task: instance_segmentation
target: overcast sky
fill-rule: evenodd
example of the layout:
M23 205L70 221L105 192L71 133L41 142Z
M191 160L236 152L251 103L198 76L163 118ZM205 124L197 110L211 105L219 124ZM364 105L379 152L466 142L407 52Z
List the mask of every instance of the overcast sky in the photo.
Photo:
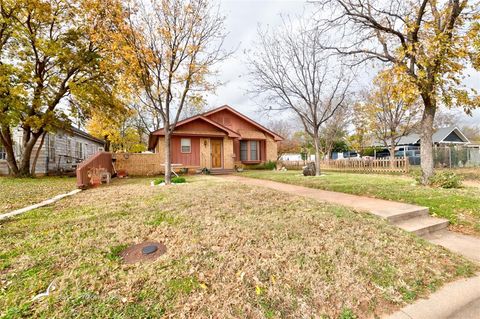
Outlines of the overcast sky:
M236 49L234 54L220 65L220 81L226 83L217 89L214 95L209 96L208 103L209 108L227 104L233 107L256 120L265 124L270 120L257 113L260 101L247 94L250 84L247 76L246 57L246 51L252 48L253 44L256 39L258 26L267 27L277 27L281 21L280 14L288 14L292 15L301 14L305 11L312 11L312 5L303 0L219 0L222 13L226 16L226 30L229 34L226 40L225 47L229 49ZM471 76L466 82L480 91L480 74L472 72ZM480 125L480 110L476 110L473 118L465 116L461 119L465 123ZM368 84L369 76L365 76L364 83Z

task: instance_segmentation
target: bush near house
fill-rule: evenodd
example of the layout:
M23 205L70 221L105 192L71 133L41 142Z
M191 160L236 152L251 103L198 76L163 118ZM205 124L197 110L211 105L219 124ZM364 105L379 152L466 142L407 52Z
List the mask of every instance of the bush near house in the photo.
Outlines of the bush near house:
M186 183L186 179L183 177L176 177L176 176L171 178L171 182L175 184ZM153 183L155 184L153 185L158 185L165 182L164 178L157 178L159 179L155 179Z
M430 178L431 184L434 187L439 187L448 189L451 188L457 188L461 187L461 184L462 178L458 175L453 172L449 171L445 171L443 172L437 172Z
M272 170L276 169L276 167L277 163L274 161L269 161L261 164L253 165L248 166L249 169L260 170Z

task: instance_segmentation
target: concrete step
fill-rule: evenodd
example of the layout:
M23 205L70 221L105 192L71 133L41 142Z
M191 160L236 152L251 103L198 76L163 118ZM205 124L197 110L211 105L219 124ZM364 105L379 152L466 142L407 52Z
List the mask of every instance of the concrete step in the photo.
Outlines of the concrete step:
M419 236L421 236L435 232L444 229L449 225L449 221L445 219L428 216L419 216L421 217L416 217L392 223L405 230L413 233Z
M236 171L233 169L211 169L210 172L211 175L225 175L234 173Z
M386 218L389 222L394 223L418 217L427 216L429 216L429 209L426 207L418 207L420 208L399 212L394 214L387 217Z

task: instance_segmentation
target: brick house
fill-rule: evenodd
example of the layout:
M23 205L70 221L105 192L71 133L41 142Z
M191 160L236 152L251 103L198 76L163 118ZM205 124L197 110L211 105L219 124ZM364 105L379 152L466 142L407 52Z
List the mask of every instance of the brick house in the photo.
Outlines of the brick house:
M212 170L230 170L241 166L258 164L277 160L277 142L282 140L281 136L271 131L227 105L225 105L213 110L178 122L172 134L171 147L172 164L176 164L183 167L200 169L205 168ZM164 162L164 132L163 128L150 134L149 141L149 150L159 155L160 161Z

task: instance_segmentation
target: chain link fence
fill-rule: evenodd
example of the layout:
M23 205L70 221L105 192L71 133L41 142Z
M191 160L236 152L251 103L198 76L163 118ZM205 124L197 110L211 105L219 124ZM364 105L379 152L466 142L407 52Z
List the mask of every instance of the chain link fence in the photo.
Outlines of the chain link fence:
M480 147L453 146L444 146L442 147L435 147L433 154L435 167L457 168L466 167L480 167Z

